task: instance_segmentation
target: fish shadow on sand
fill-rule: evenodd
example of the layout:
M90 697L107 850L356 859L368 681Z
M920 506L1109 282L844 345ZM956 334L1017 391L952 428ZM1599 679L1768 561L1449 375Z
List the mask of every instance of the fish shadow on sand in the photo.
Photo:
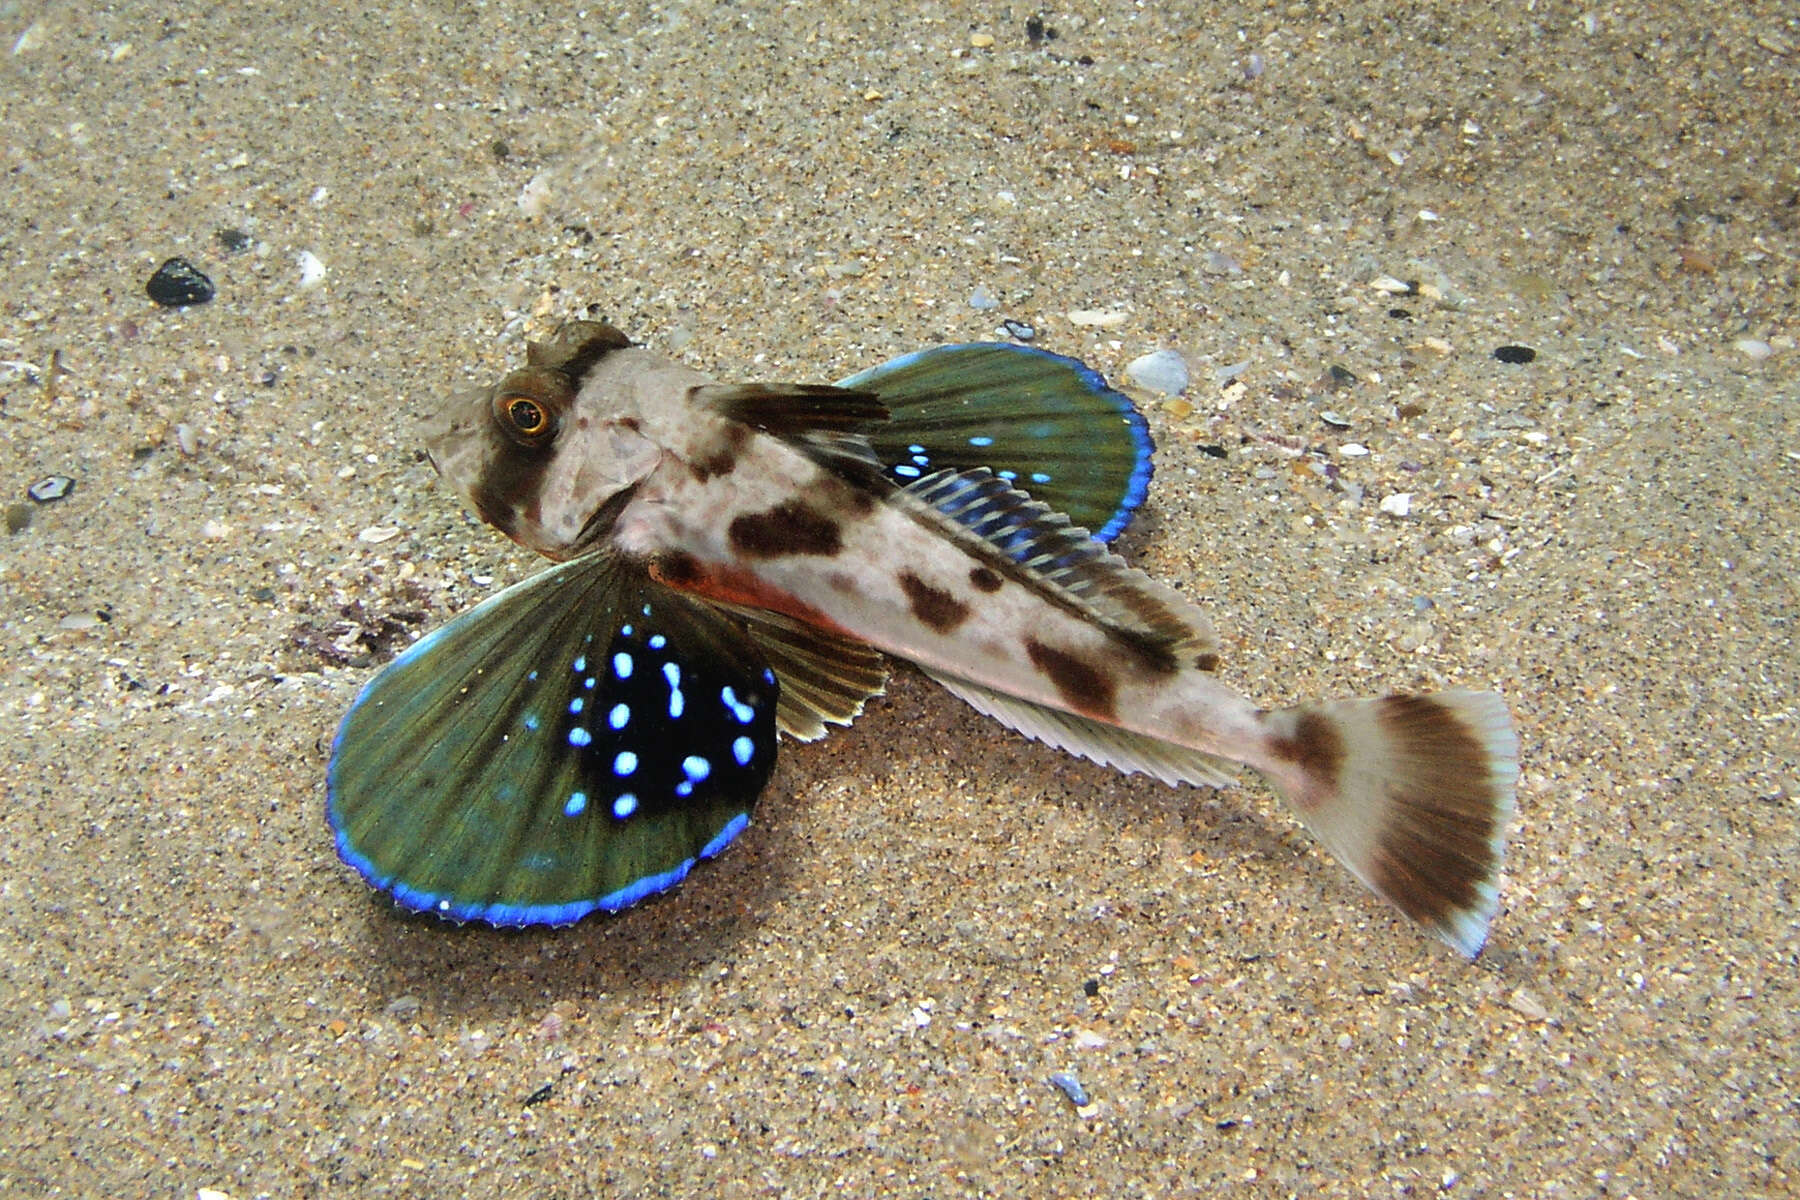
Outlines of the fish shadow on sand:
M699 867L681 887L618 915L596 914L567 927L504 929L477 923L457 925L400 909L379 892L368 893L367 926L369 989L375 996L416 997L430 1011L482 1020L537 1010L555 1001L661 992L732 960L744 938L755 938L767 915L794 901L793 864L822 854L817 838L833 818L823 812L831 783L860 766L859 789L897 790L894 781L955 774L976 796L1013 791L1040 810L1026 821L1043 827L1014 849L1018 872L1029 873L1060 853L1049 827L1064 820L1092 826L1091 837L1107 843L1146 830L1155 838L1175 833L1191 854L1225 864L1244 858L1286 864L1316 858L1320 874L1334 874L1328 861L1307 851L1272 803L1259 803L1253 774L1235 789L1173 788L1142 776L1130 777L1004 732L910 672L901 671L855 726L808 747L785 742L782 763L750 830L726 855ZM863 844L867 856L904 858L919 835L918 814L903 808L874 814L840 845ZM1104 877L1087 880L1064 872L1065 887L1090 890L1095 905L1116 903ZM841 872L848 887L858 887L855 861L846 861ZM845 897L848 910L860 909L869 896Z

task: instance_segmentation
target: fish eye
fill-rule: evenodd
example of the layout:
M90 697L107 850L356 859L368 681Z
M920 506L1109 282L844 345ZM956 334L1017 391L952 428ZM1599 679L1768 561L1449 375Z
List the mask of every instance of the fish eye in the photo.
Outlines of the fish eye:
M561 415L573 400L574 388L567 376L558 371L544 368L528 368L508 375L495 390L491 406L494 420L510 439L528 448L540 446L554 438L559 428Z
M525 436L537 436L547 428L549 421L548 415L542 407L530 399L520 396L509 398L507 412L508 419L516 431Z

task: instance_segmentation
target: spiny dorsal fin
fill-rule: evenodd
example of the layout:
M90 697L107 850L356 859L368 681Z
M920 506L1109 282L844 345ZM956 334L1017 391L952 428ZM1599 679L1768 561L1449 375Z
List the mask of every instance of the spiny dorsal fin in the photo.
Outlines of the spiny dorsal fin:
M1192 610L1191 602L1128 565L1085 531L983 468L940 472L924 477L900 492L918 518L931 523L982 559L996 574L1030 588L1057 604L1097 620L1120 640L1160 665L1214 669L1218 664L1218 642L1209 624L1180 614Z
M812 433L841 434L860 432L887 419L889 411L872 392L826 385L753 383L747 384L712 384L697 386L689 393L694 402L771 435L790 438Z

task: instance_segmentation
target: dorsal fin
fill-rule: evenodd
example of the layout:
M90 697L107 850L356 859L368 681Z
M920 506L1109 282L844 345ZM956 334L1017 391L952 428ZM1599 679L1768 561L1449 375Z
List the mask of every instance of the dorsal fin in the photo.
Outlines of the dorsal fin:
M590 366L613 351L629 348L632 344L627 335L605 322L585 320L573 320L562 323L545 342L527 342L527 366L551 368L566 374L578 389Z
M878 481L881 465L870 448L865 433L888 419L888 408L871 392L829 385L751 383L742 385L708 384L692 388L690 398L718 414L790 443L821 465L862 483Z
M727 417L772 435L791 438L816 433L843 435L861 432L888 419L888 409L872 392L829 385L752 383L748 384L709 384L696 387L689 393L693 401Z
M938 472L920 479L898 494L920 520L929 522L976 555L997 575L1028 587L1056 604L1094 619L1157 666L1215 668L1219 660L1216 638L1208 623L1180 615L1193 609L1190 601L1126 564L1081 528L983 468Z

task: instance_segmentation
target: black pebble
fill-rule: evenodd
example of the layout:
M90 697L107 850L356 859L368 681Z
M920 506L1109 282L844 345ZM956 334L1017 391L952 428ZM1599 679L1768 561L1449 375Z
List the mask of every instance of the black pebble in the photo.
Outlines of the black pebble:
M1509 344L1498 347L1493 351L1493 356L1501 362L1512 364L1526 364L1535 360L1537 353L1534 349L1526 346Z
M216 293L212 281L188 261L177 256L165 261L149 279L145 290L150 299L158 305L166 307L181 307L209 302Z

